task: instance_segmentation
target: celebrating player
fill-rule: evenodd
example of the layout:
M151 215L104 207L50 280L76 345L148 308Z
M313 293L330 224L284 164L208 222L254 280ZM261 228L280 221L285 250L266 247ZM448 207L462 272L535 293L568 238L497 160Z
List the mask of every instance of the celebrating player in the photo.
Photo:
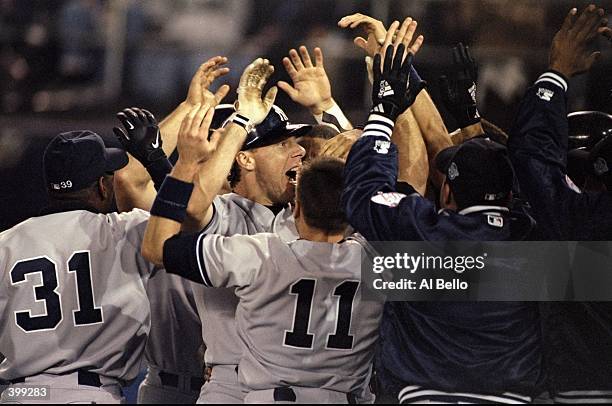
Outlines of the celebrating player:
M580 15L575 7L569 12L561 28L554 38L550 53L549 68L528 91L522 103L509 142L509 149L522 189L529 199L543 236L552 240L610 240L612 227L612 200L610 193L612 182L607 167L612 161L606 158L607 153L599 154L602 179L607 183L608 191L592 193L578 193L565 176L568 138L567 101L568 80L574 76L589 70L601 53L592 51L591 44L600 34L611 36L612 30L607 28L603 10L591 4ZM548 356L551 394L556 401L563 403L612 403L612 336L609 329L612 324L612 306L606 302L571 303L551 303L544 306L544 334Z
M11 386L2 393L2 402L22 402L46 400L55 403L120 403L122 395L121 387L135 379L139 371L150 323L149 305L145 289L146 282L153 267L140 256L140 246L148 213L140 210L119 214L110 212L114 201L113 172L127 165L128 157L122 150L106 147L100 136L89 131L75 131L60 134L51 141L44 153L45 180L51 203L40 216L32 218L0 234L0 272L2 276L0 287L0 352L6 357L0 365L0 379L11 382ZM17 391L29 387L39 391Z
M368 383L382 305L380 299L363 297L360 279L361 246L355 241L344 241L346 223L340 206L343 162L333 158L317 158L300 173L297 185L297 197L293 215L300 239L288 242L278 234L270 233L226 237L207 233L175 235L180 229L191 187L188 181L192 178L188 168L196 166L200 157L197 152L207 150L205 119L201 110L191 121L186 121L179 137L179 161L159 193L152 211L154 220L150 222L143 251L146 256L165 266L167 271L183 276L207 287L234 288L239 301L236 312L237 332L243 344L238 370L239 381L247 391L244 402L352 403L361 398ZM206 289L201 295L215 295L214 290ZM312 359L308 364L297 362L305 357ZM182 215L173 208L182 207ZM217 370L218 365L213 367L213 379ZM178 197L179 186L183 191Z
M391 142L391 136L397 116L413 103L421 89L417 80L408 80L414 53L420 48L411 46L411 34L406 38L398 34L393 46L389 45L399 24L395 22L388 31L381 53L374 60L373 106L361 139L354 145L347 162L343 201L350 224L371 241L506 240L511 238L510 229L526 238L531 230L531 221L510 214L509 206L513 181L512 169L503 147L489 140L475 140L441 151L435 161L437 168L446 175L441 191L440 206L446 210L439 214L433 203L420 196L411 185L405 184L401 194L396 190L397 166L397 149ZM423 402L475 402L528 403L537 392L542 370L537 308L534 304L514 303L469 303L388 302L385 306L381 327L381 338L385 343L377 354L377 374L384 392L395 395L401 403Z

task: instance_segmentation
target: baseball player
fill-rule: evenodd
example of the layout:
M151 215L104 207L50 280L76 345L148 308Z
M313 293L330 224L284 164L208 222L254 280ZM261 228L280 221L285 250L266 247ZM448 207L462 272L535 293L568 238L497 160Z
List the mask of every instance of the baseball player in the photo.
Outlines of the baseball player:
M527 218L510 213L509 206L513 181L512 169L502 145L486 139L476 139L442 151L436 160L437 169L446 175L441 192L440 206L445 209L438 213L434 204L417 193L411 185L404 183L402 193L396 187L397 171L397 149L390 140L397 115L413 103L422 86L419 82L408 79L414 52L420 48L398 34L393 46L385 47L385 56L377 55L374 64L373 106L361 139L354 145L346 164L343 202L350 224L370 241L505 240L512 239L514 233L526 238L531 230L531 223ZM529 403L538 390L542 369L538 312L535 303L483 303L387 302L381 323L381 343L376 360L377 375L384 392L395 394L401 403L437 402L466 402ZM398 24L394 23L387 34L386 44L390 44ZM410 49L410 54L403 61L404 49Z
M202 327L190 281L155 269L146 288L151 308L151 329L145 350L148 373L139 388L138 402L163 404L184 403L195 403L204 381L202 351L204 347L201 333ZM194 76L185 101L158 126L152 114L139 108L125 109L117 115L123 126L113 130L129 154L131 162L116 175L116 188L121 197L117 203L121 211L131 210L135 207L149 211L157 189L172 166L166 157L172 152L170 160L176 155L175 150L176 138L173 134L173 122L185 116L190 106L207 101L219 103L227 93L228 86L224 85L214 94L207 89L215 79L227 73L228 69L223 66L228 59L217 56L203 63ZM232 105L218 105L210 128L218 129L234 110Z
M290 125L284 111L272 105L276 92L276 87L270 89L263 100L261 96L263 87L274 69L267 60L258 59L246 69L242 76L238 93L238 110L225 129L213 158L204 163L201 170L196 174L194 197L188 209L200 222L192 231L205 229L207 233L215 233L223 235L252 234L259 232L275 232L287 241L295 239L297 235L289 204L294 198L295 177L305 151L295 140L311 127ZM210 382L205 383L198 402L213 403L241 403L245 395L238 381L237 366L245 349L236 332L235 312L238 301L233 289L218 289L211 292L200 286L194 286L196 301L203 325L202 334L207 350L205 356L206 365L212 369ZM233 193L216 196L228 172ZM229 130L236 132L235 126L244 133L228 137ZM243 117L249 117L248 123Z
M528 197L544 238L550 240L609 241L612 235L611 197L612 183L608 165L612 164L609 139L600 141L599 148L592 150L592 169L598 168L598 176L608 190L595 192L581 192L571 185L566 175L566 163L568 139L567 96L569 78L589 70L597 58L598 53L593 53L590 43L601 34L612 37L612 30L607 28L604 10L590 4L579 16L576 8L571 10L552 44L548 71L541 75L523 99L509 142L509 150L523 191ZM560 403L612 403L612 336L610 328L612 324L612 307L609 302L556 302L543 305L543 330L549 365L549 388L554 400Z
M201 332L202 327L190 281L159 271L154 271L146 288L151 306L151 330L145 351L145 357L148 367L148 373L139 388L138 403L195 403L199 395L203 382L203 357L198 353L203 346ZM123 171L122 176L126 177L137 171L138 162L148 170L152 178L156 178L160 175L153 168L158 167L171 168L172 166L167 160L155 118L148 111L135 108L123 110L118 116L123 125L123 129L115 128L115 133L134 159ZM217 129L234 110L231 105L219 105L215 110L212 127ZM119 210L127 210L132 208L119 205ZM158 187L161 182L148 180ZM127 199L124 201L138 201L135 199Z
M89 131L74 131L57 135L50 143L44 153L44 173L51 203L39 216L31 218L0 234L0 352L6 357L0 365L0 379L12 383L2 394L2 402L103 403L119 403L122 399L121 387L134 380L139 372L150 323L149 303L145 291L146 282L153 267L142 258L139 251L148 214L140 210L119 214L110 212L113 202L113 172L128 164L128 157L121 149L107 148L99 136Z
M194 199L189 203L188 212L194 221L188 227L193 231L206 230L224 235L245 234L268 231L279 232L286 241L296 239L297 234L288 202L293 200L295 177L305 151L297 143L295 137L309 130L310 126L291 126L284 112L280 108L272 106L277 90L274 86L262 99L262 90L274 69L267 60L258 59L246 68L241 78L238 94L238 110L222 131L224 136L211 136L211 147L195 179ZM232 289L221 289L205 292L203 287L194 286L197 309L202 323L202 336L206 346L205 363L212 371L210 381L204 385L198 401L209 403L242 403L244 395L239 383L236 369L243 351L243 345L237 336L234 315L238 300ZM235 193L217 196L231 171L230 181ZM200 105L186 116L186 120L194 120ZM239 132L249 129L247 138ZM249 117L251 121L246 121L243 117ZM215 149L214 157L209 153Z
M293 212L300 239L287 243L278 234L270 233L225 237L206 233L175 235L180 229L180 217L174 208L186 206L190 193L189 182L193 177L188 168L198 161L197 149L206 149L204 142L186 144L182 133L179 137L180 159L160 190L152 211L153 218L142 249L146 256L165 265L168 272L179 274L207 287L234 288L239 301L235 315L239 338L245 343L238 368L239 380L248 392L244 400L248 403L274 402L319 403L354 403L368 381L382 305L380 300L366 298L362 296L360 269L360 245L354 241L343 241L346 226L340 206L343 164L341 160L330 158L316 160L300 173L296 203ZM190 124L199 127L198 118ZM183 154L189 148L189 155ZM215 292L205 291L204 295Z

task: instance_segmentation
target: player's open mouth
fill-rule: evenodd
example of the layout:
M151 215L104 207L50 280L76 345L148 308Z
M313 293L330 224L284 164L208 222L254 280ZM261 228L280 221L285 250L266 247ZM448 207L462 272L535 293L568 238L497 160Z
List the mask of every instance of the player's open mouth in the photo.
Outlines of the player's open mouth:
M285 174L289 179L289 183L295 186L297 183L297 179L298 167L294 168L293 168L286 172Z

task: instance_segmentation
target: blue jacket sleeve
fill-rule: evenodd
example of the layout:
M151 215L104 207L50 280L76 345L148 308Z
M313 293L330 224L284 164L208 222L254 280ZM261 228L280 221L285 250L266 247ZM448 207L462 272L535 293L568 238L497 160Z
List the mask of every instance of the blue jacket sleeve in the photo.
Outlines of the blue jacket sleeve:
M528 91L521 104L508 144L509 151L521 189L530 202L540 231L545 238L551 240L572 240L599 239L609 233L610 227L612 203L607 193L580 193L571 183L566 175L567 144L568 140L567 101L567 82L562 76L554 72L545 72Z
M346 163L344 176L345 186L342 200L349 223L369 241L414 241L443 239L438 230L447 230L448 227L437 227L448 220L443 216L437 214L434 204L421 196L409 184L400 194L396 189L398 165L397 148L390 140L394 123L390 120L372 113L362 135L352 148Z

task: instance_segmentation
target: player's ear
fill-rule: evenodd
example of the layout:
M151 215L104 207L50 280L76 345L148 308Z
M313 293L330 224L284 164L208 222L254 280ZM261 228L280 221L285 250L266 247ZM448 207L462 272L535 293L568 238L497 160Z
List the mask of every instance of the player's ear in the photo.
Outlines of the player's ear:
M236 161L239 166L244 169L248 171L253 171L255 168L255 160L253 154L249 151L241 151L237 154L236 159Z
M440 192L440 204L441 208L454 208L455 204L453 195L449 185L445 178L442 184Z
M113 197L113 178L108 176L101 176L98 180L97 184L97 188L98 196L102 201L107 201Z

